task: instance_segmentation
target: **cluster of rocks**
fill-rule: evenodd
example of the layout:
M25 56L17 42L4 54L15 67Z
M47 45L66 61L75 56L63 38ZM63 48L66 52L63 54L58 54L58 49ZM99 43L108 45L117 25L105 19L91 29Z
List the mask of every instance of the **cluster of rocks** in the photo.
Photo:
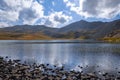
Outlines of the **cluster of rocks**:
M73 71L75 70L70 71L64 70L66 69L62 66L63 67L58 67L54 65L54 68L50 68L49 66L51 65L47 64L41 64L39 65L35 63L31 65L25 64L26 63L21 63L20 60L10 60L12 59L6 60L5 58L1 57L0 58L0 80L120 80L120 72L117 72L117 75L113 75L112 73L112 75L107 73L101 74L98 75L96 72L92 73L83 73L84 71L79 72L77 71ZM80 67L78 68L84 68L82 67L78 66Z

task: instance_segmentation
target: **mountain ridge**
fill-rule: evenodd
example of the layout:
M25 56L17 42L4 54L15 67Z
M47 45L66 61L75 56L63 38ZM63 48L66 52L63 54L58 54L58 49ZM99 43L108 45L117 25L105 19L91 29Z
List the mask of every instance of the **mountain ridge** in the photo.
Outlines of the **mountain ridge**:
M115 20L110 22L100 22L102 21L88 22L83 20L72 23L65 26L61 28L56 28L48 27L44 25L18 25L11 27L0 28L0 33L1 35L5 33L6 35L6 33L9 34L7 33L12 34L10 33L17 34L23 34L21 35L25 34L29 35L34 34L40 35L42 34L43 36L47 36L52 38L55 39L59 38L59 39L63 38L61 39L77 39L81 38L92 39L97 39L101 38L110 37L109 35L111 34L115 37L119 38L120 36L119 37L120 32L116 30L120 30L120 18L119 20ZM36 37L35 39L37 39ZM115 36L116 35L118 36Z

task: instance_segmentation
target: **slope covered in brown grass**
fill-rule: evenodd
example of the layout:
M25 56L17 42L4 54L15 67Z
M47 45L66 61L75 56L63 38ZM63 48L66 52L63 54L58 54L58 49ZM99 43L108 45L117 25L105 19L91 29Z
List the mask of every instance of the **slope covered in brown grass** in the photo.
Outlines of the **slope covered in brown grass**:
M42 40L40 39L45 40L43 39L47 40L52 39L52 38L45 35L41 33L35 33L31 34L25 33L9 33L5 32L7 33L0 33L0 40L38 40L36 39L40 40L38 39Z

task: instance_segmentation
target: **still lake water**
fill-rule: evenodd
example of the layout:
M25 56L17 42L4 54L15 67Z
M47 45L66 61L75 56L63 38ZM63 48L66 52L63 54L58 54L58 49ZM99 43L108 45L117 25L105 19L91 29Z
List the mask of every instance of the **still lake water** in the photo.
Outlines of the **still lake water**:
M120 70L120 44L101 43L95 42L97 43L91 43L79 41L65 40L53 40L49 41L45 40L33 40L29 41L21 40L1 40L0 43L0 56L5 57L7 56L11 59L19 59L23 61L30 62L42 63L46 64L48 63L52 65L55 65L59 66L63 65L68 66L65 68L78 70L78 65L85 67L88 66L89 70L98 70L98 66L99 66L99 70L104 71L116 71Z

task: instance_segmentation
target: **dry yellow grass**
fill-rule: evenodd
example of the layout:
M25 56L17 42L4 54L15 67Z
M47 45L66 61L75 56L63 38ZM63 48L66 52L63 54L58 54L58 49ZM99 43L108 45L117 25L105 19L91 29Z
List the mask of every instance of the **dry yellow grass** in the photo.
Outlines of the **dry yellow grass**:
M107 37L109 38L103 38L102 40L109 42L115 42L120 43L120 38L119 37L115 38Z
M27 34L21 33L23 34L19 33L3 33L5 34L1 33L0 34L0 40L38 40L36 39L41 40L42 39L43 41L43 39L47 40L52 39L52 38L45 35L41 33L31 34Z
M23 36L16 39L25 40L45 40L43 39L48 40L53 38L43 35L39 34L35 35L37 34L30 35L29 34L25 35L23 35Z

